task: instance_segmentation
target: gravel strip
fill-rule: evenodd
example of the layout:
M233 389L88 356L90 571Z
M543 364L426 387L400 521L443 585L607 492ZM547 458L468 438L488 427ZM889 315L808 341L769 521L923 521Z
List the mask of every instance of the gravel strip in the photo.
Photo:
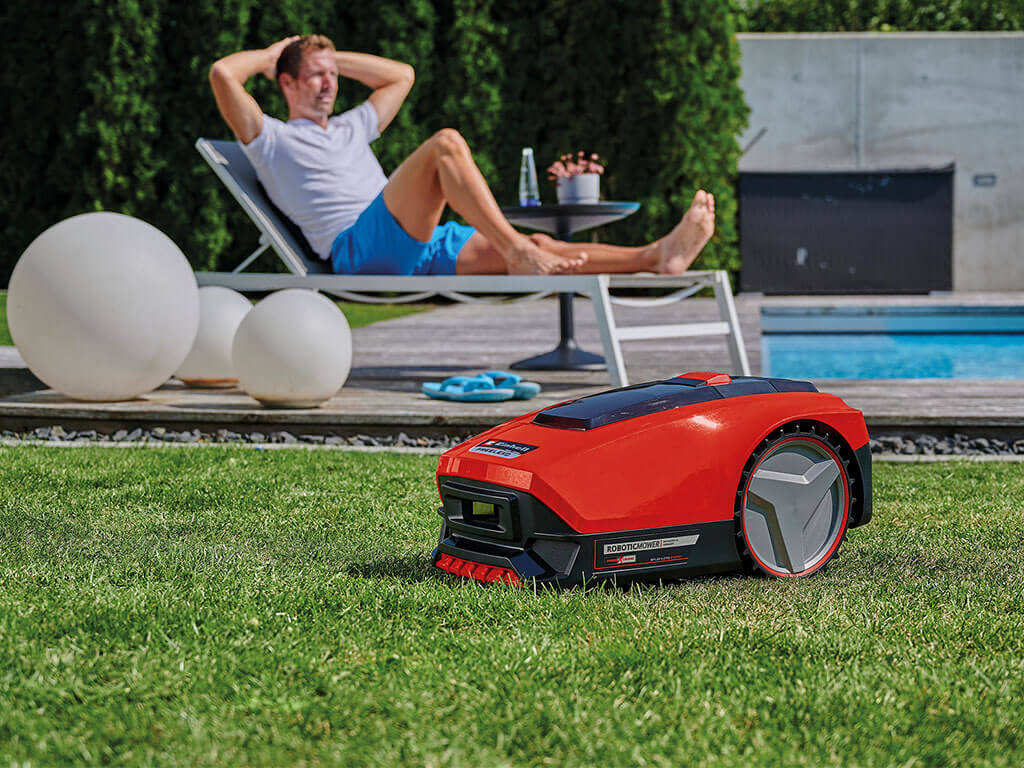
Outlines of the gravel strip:
M892 454L910 456L976 456L1015 455L1024 456L1024 438L1010 441L993 438L979 437L973 438L960 434L942 438L924 434L904 434L902 435L880 435L870 440L872 454Z
M465 440L468 436L435 435L428 437L412 437L403 432L397 434L374 436L369 435L341 436L316 434L297 434L285 431L240 433L221 428L213 432L204 432L198 429L178 431L163 428L119 430L111 434L97 433L94 429L78 432L56 426L38 428L21 433L5 430L0 434L3 444L10 445L26 443L71 446L95 444L104 445L207 445L214 444L259 446L265 448L322 448L402 451L407 452L442 452Z
M403 432L395 434L374 436L368 435L343 436L315 434L297 434L285 431L240 433L225 429L207 433L198 429L179 431L162 428L119 430L111 434L99 433L94 430L75 431L56 425L22 432L2 431L2 444L41 443L60 445L109 444L126 445L195 445L218 444L257 445L264 447L317 447L343 449L396 450L433 453L442 452L466 440L469 436L438 435L413 437ZM870 440L872 454L881 457L905 456L909 457L1024 456L1024 439L1008 441L990 437L970 437L960 434L942 438L924 434L878 435Z

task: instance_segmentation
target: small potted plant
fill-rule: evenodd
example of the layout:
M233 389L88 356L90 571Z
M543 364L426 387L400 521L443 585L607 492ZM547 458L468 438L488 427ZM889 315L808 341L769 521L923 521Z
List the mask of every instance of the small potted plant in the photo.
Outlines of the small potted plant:
M556 182L557 197L559 204L588 203L598 203L600 187L600 176L604 171L604 167L600 162L599 156L595 153L588 154L581 150L574 155L565 154L547 169L548 179Z

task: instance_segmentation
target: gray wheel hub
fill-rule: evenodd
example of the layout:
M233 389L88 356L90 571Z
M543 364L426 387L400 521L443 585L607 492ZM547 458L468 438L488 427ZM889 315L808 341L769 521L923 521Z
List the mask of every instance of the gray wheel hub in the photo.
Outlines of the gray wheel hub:
M818 566L832 551L844 528L847 505L847 490L843 469L834 456L822 444L810 439L797 438L779 444L770 449L757 465L748 483L744 501L743 518L744 536L752 555L771 571L784 574L797 574Z

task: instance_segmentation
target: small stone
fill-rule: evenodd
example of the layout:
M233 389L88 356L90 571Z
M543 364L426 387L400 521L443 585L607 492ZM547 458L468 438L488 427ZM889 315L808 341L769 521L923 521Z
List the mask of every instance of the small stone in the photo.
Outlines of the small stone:
M322 435L314 435L306 434L300 436L299 440L304 443L319 444L323 444L325 441L325 437Z
M51 431L49 427L42 427L40 428L36 428L32 433L33 436L38 439L48 439Z
M345 440L343 438L336 436L327 436L325 439L325 444L335 446L345 444Z
M156 427L149 431L149 436L159 440L164 440L167 436L167 432L166 428L162 427Z
M135 428L128 433L124 438L125 441L136 441L140 439L143 435L143 430L140 428Z
M1015 440L1012 447L1014 453L1019 455L1024 453L1024 440Z
M96 430L86 430L77 433L77 436L81 438L83 437L89 440L95 440L97 436Z
M63 439L67 436L67 432L59 425L57 425L52 427L50 433L54 438L59 439Z
M271 434L271 440L273 443L286 444L293 444L298 442L294 435L286 431L279 431Z
M128 434L128 430L120 429L115 432L112 437L112 440L117 441L121 441L127 438Z
M262 443L266 442L267 437L263 433L257 432L253 432L249 434L248 438L251 443Z
M192 443L190 444L198 443L200 439L200 434L197 430L190 432L182 432L179 436L179 441L185 443Z

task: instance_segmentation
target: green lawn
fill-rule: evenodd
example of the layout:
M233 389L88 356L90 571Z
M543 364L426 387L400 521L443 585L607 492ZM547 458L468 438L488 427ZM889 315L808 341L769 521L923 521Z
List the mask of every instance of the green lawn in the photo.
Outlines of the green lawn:
M6 305L7 303L7 290L0 290L0 346L9 346L13 345L13 341L11 337L7 319Z
M356 328L370 324L377 321L400 317L431 309L430 305L415 304L385 305L375 304L366 304L347 302L336 302L346 316L350 327ZM10 334L6 312L7 290L0 290L0 344L9 346L14 344Z
M819 577L793 582L737 576L696 579L668 586L555 593L464 583L436 571L427 560L439 529L432 473L437 457L223 448L134 449L7 447L0 457L0 765L89 763L210 765L708 766L1020 766L1024 761L1024 474L1021 464L876 465L876 521L852 533L837 562Z

